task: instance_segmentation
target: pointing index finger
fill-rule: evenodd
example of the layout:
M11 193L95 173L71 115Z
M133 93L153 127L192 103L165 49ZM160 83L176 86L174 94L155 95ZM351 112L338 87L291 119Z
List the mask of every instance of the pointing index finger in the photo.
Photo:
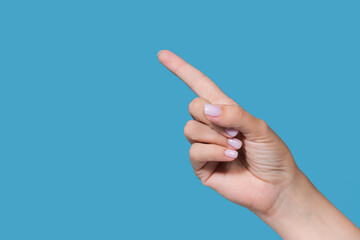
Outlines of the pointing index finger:
M215 83L210 80L206 75L188 63L180 57L172 52L168 50L161 50L158 54L159 61L172 72L177 76L184 82L200 97L204 98L208 100L212 103L225 104L233 103L233 101L229 98L217 87Z

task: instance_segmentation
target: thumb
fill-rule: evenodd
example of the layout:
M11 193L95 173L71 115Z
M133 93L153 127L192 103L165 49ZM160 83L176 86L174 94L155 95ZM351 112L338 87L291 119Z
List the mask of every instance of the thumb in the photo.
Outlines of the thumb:
M234 129L239 131L247 138L253 138L263 136L266 132L268 128L266 122L260 119L255 117L249 113L240 106L238 104L234 105L205 104L204 111L206 117L209 121L218 126L223 127L227 129Z

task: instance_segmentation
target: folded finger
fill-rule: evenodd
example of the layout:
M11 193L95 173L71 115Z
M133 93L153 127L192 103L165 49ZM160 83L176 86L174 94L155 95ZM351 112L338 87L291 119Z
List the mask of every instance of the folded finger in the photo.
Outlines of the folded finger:
M238 133L238 131L231 128L224 128L215 124L208 119L204 110L206 106L212 105L206 100L206 99L198 97L193 100L189 105L189 112L192 117L196 120L201 122L207 125L221 134L226 137L230 138L235 137Z
M238 154L239 153L235 150L225 147L214 144L193 143L191 147L189 152L190 158L191 161L196 162L227 162L232 161L237 158Z
M206 125L198 121L194 120L189 120L186 124L184 128L184 134L185 136L191 144L196 143L194 142L207 143L216 144L224 147L228 147L234 149L240 149L242 145L242 143L239 139L235 138L227 138L218 132Z

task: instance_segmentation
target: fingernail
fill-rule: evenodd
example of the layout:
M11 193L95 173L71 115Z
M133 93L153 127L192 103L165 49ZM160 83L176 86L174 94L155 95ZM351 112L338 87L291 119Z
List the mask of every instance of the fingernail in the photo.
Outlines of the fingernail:
M205 114L208 114L206 115L217 117L215 116L220 116L222 111L221 110L220 108L214 105L210 104L205 104L205 109L204 107Z
M239 139L233 138L234 139L229 139L227 140L228 144L236 149L240 149L242 145L242 143Z
M233 158L237 158L238 154L238 152L234 150L228 149L225 151L225 155L228 157Z
M238 130L231 128L225 128L225 130L230 136L234 137L238 134Z
M157 54L158 57L159 55L162 50L160 50Z

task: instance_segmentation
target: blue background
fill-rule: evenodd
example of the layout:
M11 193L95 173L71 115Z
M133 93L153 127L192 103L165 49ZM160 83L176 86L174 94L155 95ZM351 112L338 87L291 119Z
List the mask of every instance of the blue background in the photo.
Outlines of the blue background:
M209 76L231 97L251 113L267 121L289 146L299 166L319 189L348 217L356 224L360 225L359 137L360 133L359 94L360 66L359 1L172 1L0 1L0 239L281 239L274 232L251 212L226 200L209 188L202 186L192 171L188 156L189 144L183 135L183 127L189 119L188 105L195 95L159 62L156 54L161 49L172 50Z

